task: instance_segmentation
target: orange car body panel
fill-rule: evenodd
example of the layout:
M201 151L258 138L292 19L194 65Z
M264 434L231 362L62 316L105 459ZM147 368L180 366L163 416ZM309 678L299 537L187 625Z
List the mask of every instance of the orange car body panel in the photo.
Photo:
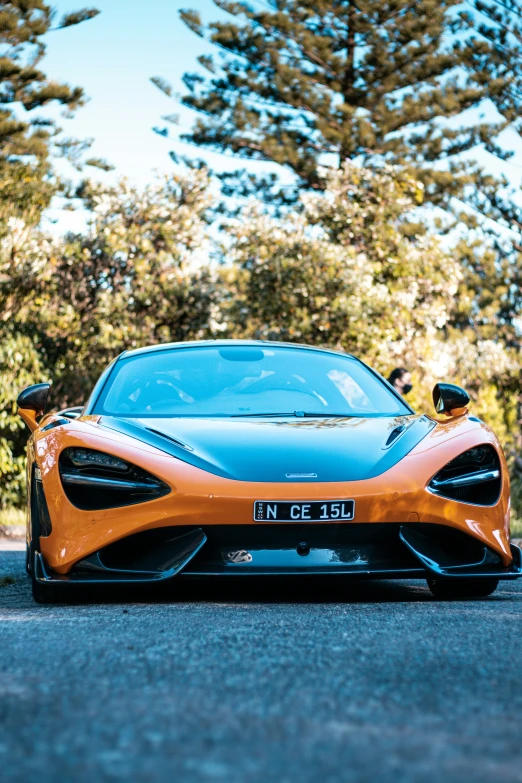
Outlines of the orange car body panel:
M163 453L151 446L98 425L98 416L87 416L72 421L66 426L43 431L42 427L52 422L56 417L51 414L42 419L29 444L28 464L35 462L40 468L52 526L51 535L40 538L41 551L48 565L58 573L66 573L80 560L101 548L131 534L158 527L182 525L205 526L214 525L279 524L253 521L253 508L255 500L320 500L351 498L355 500L355 523L414 522L438 523L458 529L478 539L500 555L505 567L513 561L509 544L509 483L507 466L497 438L485 424L464 415L438 422L429 434L398 463L377 477L359 481L298 483L250 482L223 478ZM83 511L70 504L62 488L57 458L63 449L71 446L79 446L105 451L129 461L157 476L171 487L171 493L161 498L134 505L100 511ZM491 443L499 453L502 469L502 490L495 506L481 507L442 498L427 490L428 482L446 463L466 450L481 443Z

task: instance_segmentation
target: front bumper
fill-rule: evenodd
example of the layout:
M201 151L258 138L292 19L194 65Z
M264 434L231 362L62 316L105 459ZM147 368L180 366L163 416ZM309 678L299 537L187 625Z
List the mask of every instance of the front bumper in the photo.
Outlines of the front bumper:
M278 524L251 525L210 525L204 528L188 527L164 527L135 534L103 548L78 563L66 574L60 574L47 567L40 552L35 555L34 576L38 582L64 585L94 583L107 584L151 583L167 581L176 577L341 575L354 578L413 579L430 577L515 579L522 576L522 556L519 548L511 544L512 562L506 567L498 554L475 538L449 526L421 523L327 524Z

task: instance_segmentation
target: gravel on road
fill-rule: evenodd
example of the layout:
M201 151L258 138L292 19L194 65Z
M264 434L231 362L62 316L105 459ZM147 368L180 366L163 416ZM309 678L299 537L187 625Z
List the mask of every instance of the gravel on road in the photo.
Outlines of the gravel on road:
M41 606L32 602L22 551L0 551L0 774L2 781L79 783L97 781L201 783L220 781L231 783L357 783L522 782L522 583L505 582L491 598L464 602L436 602L422 582L348 582L340 579L268 583L264 581L173 583L168 591L112 594L108 603L100 603L100 594L72 605Z

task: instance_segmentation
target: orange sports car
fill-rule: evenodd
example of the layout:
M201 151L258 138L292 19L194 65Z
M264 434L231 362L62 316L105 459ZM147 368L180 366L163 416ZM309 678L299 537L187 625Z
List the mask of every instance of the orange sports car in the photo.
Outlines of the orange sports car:
M77 587L93 584L151 583L196 577L335 574L350 577L426 579L433 594L439 597L489 596L501 580L521 576L521 551L509 541L509 474L498 439L480 419L468 413L469 396L460 387L440 383L434 389L435 416L417 414L382 377L355 357L337 351L275 342L220 340L155 346L122 353L102 374L84 407L46 414L49 383L27 387L17 399L20 414L31 430L27 454L28 495L27 564L37 602L60 600Z

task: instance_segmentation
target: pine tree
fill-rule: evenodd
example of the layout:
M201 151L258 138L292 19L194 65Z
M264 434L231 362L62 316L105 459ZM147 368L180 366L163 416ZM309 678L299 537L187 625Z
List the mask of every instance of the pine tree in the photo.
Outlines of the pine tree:
M55 11L43 0L0 0L0 41L2 52L0 58L0 224L7 209L11 215L18 215L26 221L36 221L52 195L53 187L46 177L49 172L48 159L51 152L68 155L74 162L86 148L85 143L59 137L60 129L53 120L32 115L28 118L24 117L24 110L30 112L53 102L61 104L68 112L77 108L84 102L84 94L81 88L49 80L38 67L47 49L42 36L51 31L66 28L92 18L99 13L96 9L90 8L67 14L57 21Z
M521 219L511 200L498 195L503 184L471 161L478 146L500 159L508 159L512 153L502 147L500 134L509 127L519 132L522 101L522 34L519 22L522 6L517 0L471 0L463 5L459 0L312 0L256 0L252 3L214 0L232 18L204 26L197 11L181 10L181 17L190 29L219 48L219 57L201 56L198 61L207 73L187 73L183 79L189 91L180 100L200 114L191 131L181 136L184 141L245 159L276 162L297 174L296 194L302 188L323 188L319 164L341 165L345 160L356 160L365 165L388 163L405 166L424 181L426 200L458 210L462 198L482 213L511 224ZM493 120L479 116L490 101L499 112ZM152 81L167 94L173 94L169 84L157 77ZM268 188L274 183L269 176L253 185ZM227 180L230 187L241 172L234 172Z

